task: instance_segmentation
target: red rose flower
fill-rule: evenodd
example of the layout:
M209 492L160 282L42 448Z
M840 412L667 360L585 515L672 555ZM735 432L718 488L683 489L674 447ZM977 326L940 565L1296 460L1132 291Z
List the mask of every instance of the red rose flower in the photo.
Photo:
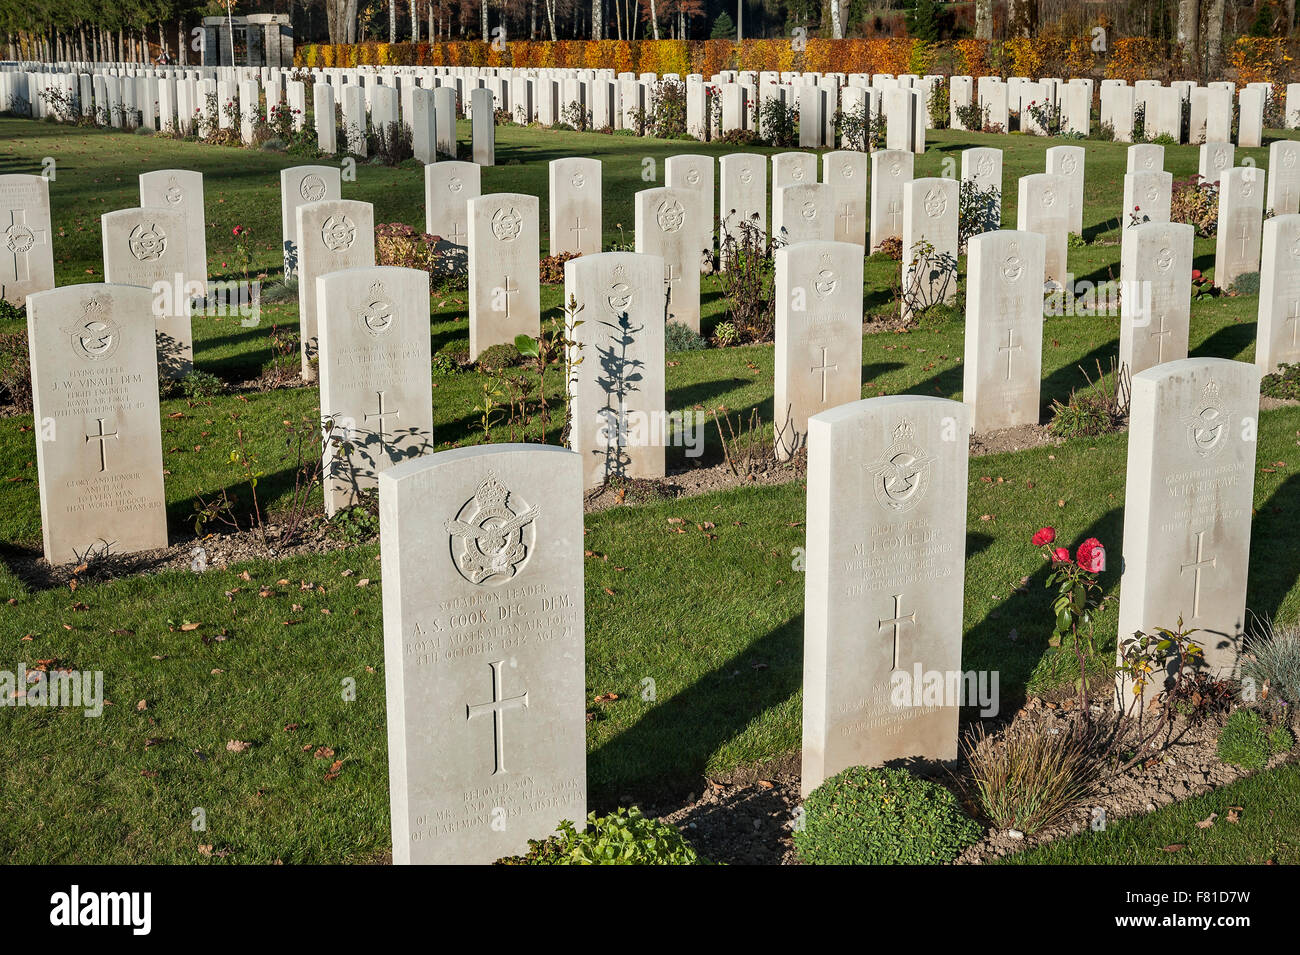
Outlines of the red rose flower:
M1105 569L1105 549L1096 538L1089 538L1080 545L1076 553L1077 562L1081 569L1094 573L1099 573Z
M1042 546L1052 543L1055 539L1055 532L1053 527L1042 527L1033 535L1032 542L1033 546Z
M1071 562L1070 554L1068 549L1064 547L1058 547L1053 550L1052 555L1053 560L1057 562L1067 563Z

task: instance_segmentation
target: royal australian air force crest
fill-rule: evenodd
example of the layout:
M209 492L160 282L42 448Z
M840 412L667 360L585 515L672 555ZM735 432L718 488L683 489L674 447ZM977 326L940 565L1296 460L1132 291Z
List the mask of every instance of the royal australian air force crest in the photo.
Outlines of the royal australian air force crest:
M1187 439L1190 446L1198 455L1204 458L1215 456L1226 446L1231 420L1231 413L1222 402L1219 385L1212 378L1204 388L1196 412L1185 420Z
M928 488L933 457L926 454L915 442L914 427L910 421L904 420L895 427L891 442L870 469L874 494L879 503L885 507L899 512L910 510L922 500Z
M459 511L454 518L446 520L444 526L448 534L452 559L459 573L471 583L497 585L513 579L526 562L534 549L535 521L539 513L539 507L531 507L490 473L476 489L474 496Z

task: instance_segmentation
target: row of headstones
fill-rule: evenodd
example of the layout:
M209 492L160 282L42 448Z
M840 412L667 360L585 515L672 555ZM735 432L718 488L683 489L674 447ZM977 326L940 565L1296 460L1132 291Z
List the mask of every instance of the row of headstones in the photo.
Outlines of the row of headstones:
M138 75L41 73L0 73L0 110L6 104L37 119L59 115L46 90L61 89L74 115L88 117L114 128L142 128L212 136L238 126L242 143L252 144L257 122L272 119L278 110L288 110L294 131L301 131L308 120L306 83L292 79L279 83L287 75L277 70L268 81L201 78L189 71L183 77L159 76L135 70ZM423 88L408 85L400 93L394 86L320 83L313 84L311 117L322 154L333 155L339 151L335 104L340 102L346 152L361 156L368 155L367 130L388 132L390 124L400 123L410 128L414 155L423 162L433 163L438 155L457 156L456 121L459 109L456 90L450 86ZM472 154L475 162L490 166L494 161L495 137L489 91L471 91L466 113L472 120Z
M446 451L394 467L380 478L388 748L394 862L485 863L521 851L564 819L583 819L586 807L584 582L581 457L558 449L509 445ZM979 674L962 671L969 412L946 398L896 396L853 401L811 419L808 477L801 786L805 794L845 767L885 765L899 760L950 761L957 757L959 708ZM1140 373L1133 378L1119 633L1183 624L1195 628L1213 674L1235 671L1245 613L1259 376L1252 366L1221 359L1186 359Z
M182 275L186 283L205 280L202 175L184 170L163 170L141 176L142 209L124 210L104 220L106 275L141 282ZM700 204L712 210L714 170L710 157L680 156L668 159L666 190L647 190L639 207L638 248L665 257L671 316L698 330L698 278L688 264L713 248L713 215L694 212ZM791 184L774 189L774 232L785 241L832 240L863 242L865 156L851 151L824 156L824 183L815 183L815 156L783 153L773 158L773 180ZM940 179L911 180L910 154L885 151L873 155L872 246L895 234L911 249L921 240L931 242L952 267L932 276L950 298L956 261L957 205L954 182ZM1083 150L1063 145L1048 151L1048 173L1023 179L1020 228L1043 233L1049 240L1047 280L1062 284L1066 235L1081 228ZM551 164L551 248L587 254L600 249L600 163L592 160L558 160ZM20 177L38 200L11 202L8 228L14 253L4 290L11 300L52 284L52 253L48 241L48 203L40 177ZM1263 202L1256 169L1245 167L1229 174L1220 195L1220 283L1230 283L1237 275L1258 269L1261 214L1249 215L1249 206ZM470 163L441 163L426 168L426 229L447 236L455 249L468 239L467 200L479 198L478 172ZM1161 171L1162 146L1130 147L1130 173L1126 175L1126 221L1168 222L1170 175ZM321 166L287 169L282 176L282 203L287 275L296 269L294 214L297 204L340 196L339 170ZM762 157L739 154L723 158L723 208L736 200L730 215L763 225L766 167ZM1296 150L1290 142L1273 145L1269 192L1284 213L1297 210ZM1001 179L999 150L980 149L963 154L963 176L995 188ZM190 337L178 304L176 319L184 325L166 335L173 346L163 367L187 371L191 360ZM498 310L507 319L519 287L511 272L503 272L501 285L488 287L485 314ZM499 208L491 235L508 234L520 224L518 211ZM33 253L39 256L47 284L23 284ZM307 280L300 289L304 314L311 323L313 285ZM330 239L336 245L354 234L345 215L343 234ZM312 334L304 336L304 371L308 369ZM1213 149L1219 161L1231 155L1230 145ZM515 313L531 314L526 293ZM513 338L485 334L488 345ZM31 214L40 220L33 231L23 223ZM510 265L513 271L528 270L526 261ZM1203 166L1212 148L1202 148Z
M323 411L340 417L341 434L363 434L357 461L328 460L330 510L351 502L359 474L371 478L386 464L429 449L432 429L427 325L429 278L423 271L375 269L372 214L369 205L340 199L299 204L295 212L301 243L310 250L319 235L322 250L305 265L301 285L315 290L301 305L313 372L319 362ZM601 357L574 380L575 422L570 441L585 455L587 487L618 476L657 477L664 474L664 331L667 303L662 256L610 252L573 261L566 270L566 300L612 314L579 323L576 339ZM861 363L830 360L860 353L862 313L861 246L831 240L789 245L777 254L776 441L779 456L787 458L807 442L807 418L860 395ZM974 237L970 245L964 397L979 432L1038 421L1045 241L1034 232L996 231ZM1132 372L1187 355L1192 227L1146 222L1125 233L1121 282L1144 293L1123 296L1120 362ZM536 261L536 198L494 194L468 202L471 220L488 240L484 254L494 262L510 254L509 244L522 239ZM1270 219L1264 286L1300 290L1300 215ZM495 332L501 342L541 330L537 306L509 311L508 298L471 311L471 338ZM1295 349L1300 299L1293 294L1290 317L1278 316L1279 299L1271 298L1260 306L1260 363L1287 359ZM159 249L171 245L159 226L159 210L140 209L106 214L106 250L146 242ZM169 315L152 299L159 368L175 373L177 342L188 344L188 315ZM112 324L73 325L85 351L110 346ZM150 289L186 265L164 259L159 272L126 274L128 282ZM338 311L354 333L347 345L329 349L327 329ZM390 442L385 418L400 415L402 404L408 408L400 442ZM519 233L507 240L496 233L504 209ZM121 279L121 270L110 250L105 273ZM393 374L393 365L406 362L413 376ZM471 268L481 247L471 241ZM129 234L118 220L138 222ZM512 290L508 273L499 291ZM346 241L346 247L330 248L331 240ZM495 324L480 330L484 315ZM78 525L83 536L94 527Z
M924 152L925 130L933 125L929 107L932 90L948 83L951 126L964 129L963 108L979 103L985 121L1009 132L1016 117L1022 131L1046 135L1041 108L1060 111L1062 130L1087 136L1091 129L1094 80L1083 77L1070 80L926 75L745 72L727 71L707 80L698 73L684 77L689 133L705 140L744 128L760 132L765 103L774 99L800 110L800 146L814 148L836 145L836 107L849 116L860 109L887 120L887 148ZM477 71L429 67L284 70L277 69L204 71L140 68L82 75L83 103L96 92L116 124L119 107L150 97L142 82L138 93L131 82L178 75L205 86L224 103L232 101L234 91L264 86L268 105L279 98L281 80L292 103L293 75L307 76L330 87L329 102L342 102L347 85L365 89L366 110L371 111L376 88L400 99L400 121L416 130L426 110L415 105L415 89L448 87L467 106L474 89L489 89L494 110L503 110L517 121L548 126L573 121L572 109L582 109L585 122L596 128L641 129L640 114L654 112L656 87L663 82L683 82L678 74L616 74L612 71L481 69ZM1148 136L1168 135L1178 142L1228 141L1235 84L1225 81L1201 86L1188 82L1102 80L1100 86L1100 122L1110 125L1119 141L1131 141L1139 111ZM1239 146L1261 146L1265 105L1273 93L1269 83L1251 83L1239 92ZM7 101L6 84L40 88L46 75L78 92L71 77L63 73L17 72L0 72L0 108ZM1287 126L1300 123L1300 83L1287 85ZM399 121L396 100L390 109L381 103L382 121ZM25 88L14 100L35 99ZM164 127L168 102L158 105ZM187 125L192 109L179 116L180 125ZM713 96L718 97L719 109L709 108ZM840 145L854 146L841 134Z

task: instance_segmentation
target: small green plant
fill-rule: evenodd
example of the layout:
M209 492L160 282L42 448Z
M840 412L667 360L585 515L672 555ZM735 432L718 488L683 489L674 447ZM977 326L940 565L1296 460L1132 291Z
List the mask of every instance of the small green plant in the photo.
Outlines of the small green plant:
M544 840L530 840L526 855L499 859L497 865L708 865L709 861L701 857L674 826L644 816L637 808L622 808L601 818L593 811L588 817L586 829L580 833L569 820L561 821L556 834Z
M376 490L370 489L359 492L357 503L337 511L331 519L331 529L348 544L360 544L374 539L379 533L378 498Z
M1262 701L1276 696L1291 705L1300 705L1300 623L1276 624L1267 620L1259 627L1247 649L1247 654L1242 664L1242 679L1254 680L1254 690Z
M27 335L25 331L6 334L0 334L0 401L11 405L19 411L28 412L32 411L32 392L30 360Z
M1001 189L996 186L981 187L974 179L961 181L959 189L959 252L965 252L971 237L995 230L999 227L1001 203ZM901 239L898 251L901 258Z
M1288 752L1295 746L1295 736L1288 727L1278 724L1269 731L1269 744L1271 752L1278 754Z
M974 786L984 813L997 827L1033 833L1058 821L1074 807L1086 800L1094 789L1100 753L1095 733L1082 724L1076 724L1071 730L1055 733L1018 721L999 736L989 735L980 724L966 739L964 746Z
M176 383L176 387L183 396L191 400L201 400L218 396L226 391L226 383L220 378L212 373L196 369L188 373Z
M481 352L477 360L477 366L482 371L490 373L496 373L508 368L516 367L521 363L522 357L516 345L507 343L500 343L488 347Z
M1171 196L1170 222L1192 224L1196 237L1211 237L1216 234L1219 196L1219 184L1203 179L1198 173L1187 178L1174 181Z
M957 106L955 111L957 120L963 129L979 132L984 130L990 124L991 108L987 106L981 106L977 101L968 104Z
M449 377L460 370L460 365L450 353L441 350L432 356L431 366L433 377Z
M1247 272L1236 277L1232 284L1231 288L1236 294L1246 296L1258 295L1260 290L1260 272Z
M798 123L799 117L797 105L784 102L779 98L774 97L763 100L757 111L758 128L761 132L761 139L773 147L793 148L798 145ZM861 145L862 133L849 129L845 134L851 148L864 149Z
M1263 376L1261 383L1261 394L1268 397L1287 400L1300 400L1300 364L1293 364L1281 363L1277 372Z
M1253 709L1242 708L1236 710L1230 715L1219 736L1216 753L1222 761L1247 769L1254 770L1262 768L1272 754L1288 751L1295 743L1286 727L1278 726L1284 735L1271 731L1261 714Z
M1067 246L1071 249L1079 249L1086 248L1088 244L1086 239L1079 233L1070 232L1067 236Z
M1109 433L1118 429L1127 412L1128 381L1127 366L1121 369L1113 369L1113 387L1104 387L1105 377L1098 362L1096 379L1082 369L1087 383L1085 387L1073 389L1066 402L1054 398L1051 407L1052 416L1048 426L1050 432L1057 437L1091 437Z
M935 864L949 863L983 834L980 826L963 812L955 796L945 788L901 769L850 767L822 783L804 802L804 827L793 834L798 853L805 863L826 865Z
M727 347L735 344L738 340L738 333L734 324L728 321L724 321L717 324L714 329L713 336L715 342L718 347Z
M665 351L672 352L702 350L707 347L707 343L702 336L681 322L671 321L665 325Z

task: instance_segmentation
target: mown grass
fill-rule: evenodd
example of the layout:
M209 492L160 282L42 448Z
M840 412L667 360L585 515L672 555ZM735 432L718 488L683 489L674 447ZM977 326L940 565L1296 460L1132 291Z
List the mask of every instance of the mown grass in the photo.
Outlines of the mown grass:
M0 853L14 861L197 861L201 844L229 861L369 861L384 856L388 835L379 568L375 544L199 575L180 570L68 590L27 591L4 559L40 543L31 416L0 418L0 602L0 640L12 643L1 670L53 659L54 665L104 671L110 706L98 720L63 711L1 710ZM803 543L804 487L797 481L606 511L587 519L587 661L589 774L594 800L603 801L794 752L799 744L803 582L794 562ZM1055 524L1070 545L1094 535L1119 552L1127 436L1118 434L971 461L963 666L1000 671L1004 706L1070 677L1046 647L1050 618L1040 557L1027 541L1039 524ZM258 269L279 267L278 169L300 161L276 154L0 120L0 163L6 171L37 171L44 155L56 156L59 180L51 186L59 283L100 280L98 214L136 203L136 174L168 165L199 169L207 176L210 272L228 276L234 223L253 227ZM162 404L169 521L174 538L190 533L194 504L227 488L244 493L228 455L240 426L267 473L258 490L273 507L289 492L284 423L317 415L315 390L291 388ZM1249 604L1259 614L1288 620L1300 612L1300 558L1285 516L1300 506L1295 470L1300 408L1284 407L1261 415ZM546 220L546 159L577 153L605 160L605 241L630 233L632 194L643 187L641 160L720 147L504 127L498 131L499 166L484 170L484 188L538 193ZM906 392L960 398L963 320L948 312L905 334L870 334L863 339L863 396ZM667 405L771 418L772 350L759 346L670 354ZM1095 281L1118 273L1118 183L1125 162L1122 145L1089 143L1085 232L1091 244L1070 251L1071 271ZM1058 315L1045 320L1043 400L1063 396L1117 352L1118 318ZM296 328L296 303L264 307L260 326L246 329L232 318L196 321L196 363L234 383L255 377L271 359L271 327ZM1192 308L1192 353L1249 360L1253 354L1255 298L1205 300ZM917 175L936 175L962 146L989 143L1006 151L1004 222L1014 224L1014 177L1042 169L1047 140L938 132L917 162ZM478 427L483 376L472 372L434 378L435 438L441 447L506 438ZM376 203L376 221L423 222L419 167L362 165L343 195ZM433 348L467 336L463 293L440 292L430 301ZM867 313L887 308L899 263L875 257L863 263ZM704 283L705 331L726 315L719 287ZM1195 170L1195 148L1169 148L1165 166L1180 176ZM1114 651L1114 602L1098 620L1102 656ZM1212 263L1213 243L1197 241L1197 267ZM716 432L709 429L704 463L719 460ZM563 291L547 287L542 306L557 310ZM207 831L190 828L196 807L206 810ZM225 750L230 739L254 744L243 754ZM342 698L346 679L355 680L356 701ZM1103 578L1113 596L1119 562Z
M1103 831L1089 831L999 860L1000 864L1023 865L1182 865L1205 864L1227 865L1300 864L1300 764L1290 763L1239 781L1209 793L1169 805L1148 814L1110 822ZM1196 824L1208 820L1212 814L1218 814L1212 825L1202 828ZM1236 823L1229 821L1230 811L1236 806L1239 818Z

